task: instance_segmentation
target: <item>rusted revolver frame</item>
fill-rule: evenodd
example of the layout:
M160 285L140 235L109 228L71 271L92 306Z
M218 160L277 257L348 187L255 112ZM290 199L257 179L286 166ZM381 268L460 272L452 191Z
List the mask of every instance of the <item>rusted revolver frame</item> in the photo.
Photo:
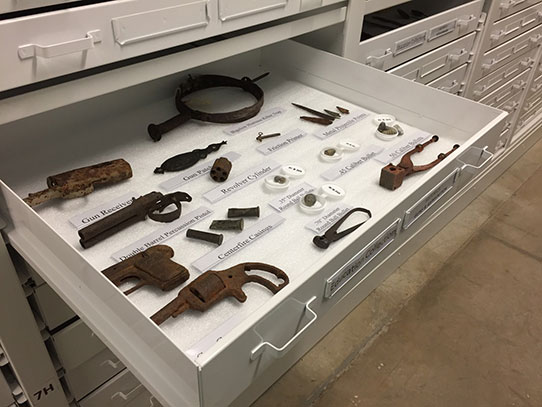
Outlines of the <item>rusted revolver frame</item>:
M390 163L382 169L379 184L384 187L390 190L394 190L398 188L402 185L404 178L414 173L425 171L435 166L442 161L460 146L458 144L454 145L452 149L446 153L440 153L435 160L425 165L415 166L411 160L411 156L416 153L423 151L426 146L439 140L438 136L434 135L431 139L422 144L418 144L415 148L403 155L400 162L397 166Z
M214 304L227 297L234 297L240 302L245 302L247 297L241 287L248 282L254 282L262 285L268 289L274 294L281 290L285 286L289 283L289 279L285 272L274 266L263 263L242 263L228 269L217 271L207 271L181 290L176 298L152 316L151 318L158 326L170 317L175 317L189 309L196 310L202 312L207 310ZM268 272L273 274L278 278L284 281L278 285L275 285L270 281L260 276L246 273L251 270L259 270Z
M68 199L80 197L87 195L93 192L96 185L100 185L118 182L132 177L132 170L129 163L122 159L113 160L72 170L59 174L49 176L46 180L48 188L44 190L34 193L30 193L24 200L28 205L32 207L56 198Z
M267 73L253 79L246 77L239 79L218 75L202 75L193 77L189 76L187 81L180 84L176 92L175 99L176 107L180 114L160 124L149 124L147 129L150 137L155 141L159 141L164 134L183 124L191 119L208 122L219 123L232 123L244 121L255 116L260 110L264 102L264 95L263 91L255 82L269 74ZM256 101L253 105L234 111L222 113L207 113L190 108L183 100L186 96L198 91L216 87L237 87L253 95Z
M174 255L173 249L166 245L156 245L146 250L116 264L102 271L105 276L114 283L117 287L128 280L137 279L138 283L123 294L128 295L146 285L151 285L159 288L164 291L170 291L186 281L189 277L189 272L185 267L171 260Z

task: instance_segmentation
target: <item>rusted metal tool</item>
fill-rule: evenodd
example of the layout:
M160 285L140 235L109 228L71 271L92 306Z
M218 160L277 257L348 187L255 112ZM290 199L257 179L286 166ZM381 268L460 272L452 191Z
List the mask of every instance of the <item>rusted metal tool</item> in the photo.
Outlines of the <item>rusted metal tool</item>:
M333 123L333 120L326 119L317 117L305 116L300 116L300 119L314 123L320 124L325 126L329 125Z
M88 248L133 224L144 220L148 217L154 221L166 223L171 222L181 216L181 202L189 202L193 199L186 192L176 192L165 195L158 192L152 192L138 198L133 198L132 203L128 206L78 231L82 248ZM170 212L162 213L169 205L173 205L177 208Z
M342 114L348 114L351 112L347 109L339 106L336 106L337 110Z
M308 107L294 103L291 104L314 115L324 119L330 120L332 121L336 119L336 117L326 113L324 113Z
M96 185L103 185L118 182L132 177L132 170L129 163L122 159L118 159L97 164L68 171L60 174L49 176L46 180L48 189L43 190L35 193L31 193L23 200L30 206L35 206L55 198L59 198L68 199L85 196L93 192Z
M266 135L265 135L261 132L259 132L257 137L256 138L257 141L261 142L265 139L270 138L277 137L281 135L281 133L274 133Z
M177 287L189 279L189 271L183 266L171 260L174 255L174 251L171 247L164 245L157 245L120 262L102 271L105 276L114 283L117 287L128 280L135 279L139 280L135 286L124 292L125 295L129 295L138 289L146 285L151 285L159 288L164 291L169 291Z
M423 151L426 146L439 140L438 136L434 135L431 139L422 144L418 144L415 148L403 155L400 162L397 166L390 163L382 169L379 184L384 187L390 190L394 190L400 187L405 177L415 173L428 170L436 165L443 160L454 151L459 148L459 144L454 145L452 149L446 153L440 153L437 157L437 159L425 165L415 166L411 160L411 156L416 153Z
M217 271L212 270L207 271L181 290L176 298L152 316L151 318L158 326L170 317L176 317L186 310L191 309L202 312L207 310L214 304L227 297L234 297L240 302L245 302L247 297L242 288L243 285L250 282L261 284L275 294L283 288L289 283L289 279L286 273L280 269L271 265L263 263L242 263L228 269ZM271 273L283 281L279 285L275 285L269 280L258 275L245 273L252 270L259 270Z
M208 122L219 123L230 123L241 122L255 116L260 110L264 102L264 95L263 90L254 83L270 73L266 73L256 78L252 79L245 77L238 79L230 77L218 75L201 75L193 77L189 76L187 80L179 85L176 91L175 102L179 115L159 124L150 124L147 129L150 136L154 141L159 141L164 134L185 123L191 119ZM209 113L192 109L182 100L189 95L202 90L217 87L235 87L251 94L256 100L253 105L229 112L219 113Z
M154 171L154 173L162 174L165 172L172 172L181 171L189 168L196 164L199 161L206 158L210 153L218 151L222 145L228 144L225 140L219 143L211 144L204 149L194 149L193 151L180 154L170 158L162 163L160 167L157 167Z
M341 239L353 232L369 220L372 216L370 210L358 207L353 209L348 212L341 218L329 229L321 236L315 236L313 239L313 243L318 247L323 249L327 249L331 243ZM365 213L369 218L362 222L344 230L340 232L337 231L345 221L355 212L360 212Z

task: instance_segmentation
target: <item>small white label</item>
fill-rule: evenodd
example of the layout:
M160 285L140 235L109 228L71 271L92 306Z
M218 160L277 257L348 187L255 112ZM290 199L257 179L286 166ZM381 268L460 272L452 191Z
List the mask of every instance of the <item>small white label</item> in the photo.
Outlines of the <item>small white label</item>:
M351 206L344 204L338 204L332 209L326 212L317 219L305 225L305 227L318 234L322 234L327 230L334 224L352 208Z
M448 22L440 25L431 29L428 36L428 41L430 41L439 37L447 34L454 31L456 27L457 19Z
M192 263L192 266L200 272L204 272L210 269L224 260L229 258L245 248L255 241L264 237L283 223L285 219L277 214L273 214L266 217L257 223L231 239L225 242L214 250Z
M203 163L181 172L177 175L159 184L159 187L165 191L171 191L180 187L185 184L209 173L216 159ZM225 154L218 157L224 157L231 161L235 161L237 159L241 157L241 155L235 152L229 152Z
M321 139L325 139L334 135L356 124L364 119L369 116L369 112L362 110L357 110L349 114L342 117L342 118L335 121L330 125L317 132L313 133L316 137Z
M225 133L231 136L239 134L251 128L263 123L267 121L278 117L282 115L286 110L280 107L274 107L276 108L269 109L262 112L250 119L230 127L224 130Z
M164 242L211 215L213 211L205 207L201 207L172 222L167 224L148 235L142 238L128 246L112 254L111 257L118 262L133 256L151 247Z
M272 139L273 141L268 142L258 147L258 151L265 155L271 154L301 139L307 135L307 133L300 129L296 129L283 135Z
M69 222L78 229L85 227L97 221L130 205L134 198L138 198L140 195L134 192L129 192L106 203L70 218Z
M306 183L303 183L298 186L292 191L287 194L275 199L268 204L279 212L281 212L297 204L302 197L306 194L314 191L316 189L314 187Z
M208 192L204 194L204 198L210 202L215 203L224 198L265 177L280 166L278 163L272 160L268 160L261 165L254 167L235 178L228 181Z
M398 228L400 223L400 219L398 219L384 231L343 266L326 281L324 297L328 298L332 297L335 293L347 283L355 276L374 258L395 240L398 233ZM362 277L365 278L366 274Z
M460 169L457 169L449 175L440 183L435 187L413 206L405 212L403 227L406 230L422 215L452 189L455 184Z
M353 155L349 155L349 160L344 160L330 169L324 172L321 176L325 179L329 181L333 181L346 174L373 158L377 156L384 148L374 145L370 145L370 146L357 153Z
M395 43L395 48L394 55L396 56L411 49L421 45L425 42L427 34L427 30L419 33Z
M433 136L425 132L419 131L411 136L400 140L400 141L390 148L382 152L375 157L375 161L376 160L383 164L387 164L392 163L397 159L402 157L406 153L411 150L417 145L423 143Z

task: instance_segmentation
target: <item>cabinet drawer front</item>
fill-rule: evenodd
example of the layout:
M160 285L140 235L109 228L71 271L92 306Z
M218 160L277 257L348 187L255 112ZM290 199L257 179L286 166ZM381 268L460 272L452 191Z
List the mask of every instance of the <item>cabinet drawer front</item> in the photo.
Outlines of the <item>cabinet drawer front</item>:
M539 3L518 13L504 19L492 25L489 33L483 40L481 48L481 52L485 52L506 42L539 25L542 21L542 3Z
M453 94L458 95L462 94L465 83L466 73L467 75L468 64L465 64L458 68L429 83L428 82L428 86Z
M533 66L535 61L537 49L534 49L526 54L479 80L471 87L470 94L466 96L478 101L485 97L500 87L512 78Z
M104 349L93 357L71 370L66 372L64 376L72 393L76 400L80 400L85 396L114 376L122 371L126 367L115 356L109 349Z
M46 6L62 4L71 3L79 0L19 0L15 1L7 1L0 4L0 14L12 12L37 8Z
M56 351L64 368L69 371L75 368L105 349L107 348L100 339L80 320L71 324L67 327L56 333L52 336Z
M498 69L530 51L539 47L542 40L542 26L539 26L490 51L485 53L475 70L473 78L480 78L490 74Z
M131 372L125 370L101 386L78 403L82 407L122 407L126 406L135 407L160 407L160 404L142 385Z
M36 303L45 323L49 330L53 330L65 322L75 317L76 315L56 293L52 289L50 286L45 284L35 288L34 293Z
M492 2L490 10L488 14L488 23L492 23L503 18L510 16L524 9L539 3L542 1L540 0L497 0Z
M531 84L530 85L528 92L528 97L533 94L538 92L538 91L542 89L542 65L540 64L539 64L536 71L534 75L535 76Z
M389 71L391 73L421 83L426 84L432 81L465 63L469 60L476 35L474 32L470 34L439 48Z
M480 102L491 106L498 106L505 100L509 98L514 94L522 92L526 87L528 82L529 76L532 70L533 69L529 68L517 76L506 83L500 88L480 100Z
M476 29L484 1L477 0L444 12L409 25L361 42L356 59L361 62L381 70L387 70L430 51L458 38L468 34ZM451 27L440 34L436 34L443 27Z
M502 110L503 110L509 113L510 114L512 114L519 110L520 104L520 102L524 94L524 92L519 92L517 93L510 96L510 97L503 101L497 104L496 104L492 106ZM510 121L510 115L506 120Z
M522 107L523 112L530 110L534 107L535 107L539 106L541 101L542 101L542 89L541 89L527 97Z

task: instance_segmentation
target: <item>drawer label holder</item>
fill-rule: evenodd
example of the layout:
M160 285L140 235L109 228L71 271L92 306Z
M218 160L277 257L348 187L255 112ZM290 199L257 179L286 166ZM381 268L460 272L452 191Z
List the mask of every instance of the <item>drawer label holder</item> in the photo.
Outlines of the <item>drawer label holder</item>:
M427 36L427 31L424 31L404 39L395 43L394 57L398 55L409 50L422 45L425 43Z
M452 32L456 30L455 29L457 24L457 19L448 22L432 28L433 29L430 29L428 37L428 41L431 41L442 36Z
M403 224L403 228L406 230L418 219L437 202L453 188L460 172L460 168L457 168L415 204L409 209L405 213Z
M326 280L324 298L330 298L334 295L353 278L368 264L379 254L394 241L398 234L400 229L401 220L399 217L379 235L361 250L335 273L331 277Z

